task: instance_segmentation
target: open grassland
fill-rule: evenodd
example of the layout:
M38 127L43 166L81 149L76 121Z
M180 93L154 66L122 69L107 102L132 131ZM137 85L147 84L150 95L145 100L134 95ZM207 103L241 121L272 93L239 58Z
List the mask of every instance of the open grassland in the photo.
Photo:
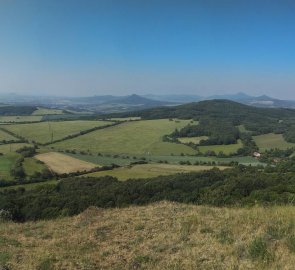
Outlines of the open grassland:
M232 154L236 153L238 149L240 149L243 145L241 141L242 140L237 140L239 141L235 144L225 145L217 145L199 146L198 148L201 153L206 153L209 151L214 151L217 155L219 152L223 152L225 154Z
M198 137L186 137L178 138L178 140L182 143L190 143L199 144L201 140L206 140L209 138L206 136L200 136Z
M142 118L140 117L127 117L123 118L112 118L109 120L116 121L132 121L139 120Z
M179 162L189 162L192 164L196 163L209 162L213 162L217 164L224 163L237 162L244 165L253 165L251 166L259 165L263 165L263 163L259 162L256 158L249 156L238 157L238 156L226 158L210 157L196 156L192 156L158 155L155 156L151 155L110 155L98 156L95 154L88 153L83 155L78 153L74 154L70 153L65 153L75 158L76 158L97 164L103 165L107 165L116 164L122 166L128 165L133 162L140 160L145 160L151 162L166 162L170 164L179 164ZM48 152L48 149L39 149L38 151Z
M14 189L23 188L26 190L31 190L37 188L41 186L54 185L55 185L59 182L56 180L48 180L50 181L40 182L32 183L16 185L4 187L0 187L0 191L6 190L10 190Z
M12 140L16 141L19 140L15 137L0 129L0 141L12 141Z
M23 163L23 167L25 172L27 176L31 176L38 172L42 173L41 172L45 169L46 169L46 166L41 162L40 161L33 158L25 158Z
M133 179L146 178L156 177L162 175L170 175L178 173L196 172L197 171L209 170L213 168L213 166L199 166L181 165L159 164L142 164L140 165L135 165L131 167L124 167L111 170L96 172L88 174L86 175L89 176L98 177L107 175L115 177L121 180ZM228 167L223 167L219 166L218 169L224 169Z
M64 173L68 173L80 171L87 171L97 167L96 165L91 163L87 162L59 153L53 152L48 152L50 153L45 153L36 155L35 158L45 163L49 169L50 168L53 171L60 174Z
M6 144L0 145L0 153L4 154L11 153L12 153L21 148L25 146L31 146L30 144L24 143L14 143L10 144Z
M73 149L87 151L94 153L100 152L104 153L137 154L146 154L155 155L160 154L165 155L185 153L190 154L196 153L193 149L185 145L167 142L163 142L162 139L163 135L169 134L177 128L181 128L187 125L191 121L187 120L170 121L167 119L162 119L160 120L149 120L125 122L119 125L95 131L76 138L54 144L52 145L58 149Z
M276 149L281 149L283 150L288 148L295 147L295 144L293 143L286 142L282 134L278 134L271 133L267 134L257 136L253 136L253 138L255 142L259 148L260 151L263 152L267 150L273 149L278 148Z
M75 158L89 162L100 165L104 166L105 165L110 165L115 164L120 166L124 166L128 165L133 162L136 162L137 160L138 159L134 159L132 156L126 157L124 157L124 158L118 155L113 155L115 156L110 155L100 156L93 154L82 154L84 155L77 153L76 154L70 153L64 153L74 158Z
M8 154L1 156L0 157L0 180L4 179L7 180L11 180L12 178L10 173L11 167L12 169L16 161L19 157L19 155L15 153L10 153L12 154Z
M294 207L289 206L264 208L260 207L246 208L219 208L162 202L153 205L138 207L131 207L120 209L106 209L90 208L78 216L48 221L41 221L16 224L8 222L0 224L0 264L12 270L60 269L151 269L155 270L186 269L218 269L222 270L235 269L268 269L273 270L278 269L293 270L295 263L295 250Z
M43 116L38 116L34 115L36 116L0 116L0 124L3 123L13 123L30 122L37 122L41 121L42 117Z
M88 121L78 120L76 121L64 121L48 122L44 122L29 124L13 125L9 125L5 126L5 130L6 129L13 133L23 137L31 141L35 141L41 143L47 143L52 141L61 139L67 136L79 133L81 131L87 130L96 127L98 127L110 124L110 122L102 121Z
M43 108L39 107L37 110L32 113L32 115L43 115L41 116L45 115L58 114L62 114L64 113L63 110L59 109L53 109Z

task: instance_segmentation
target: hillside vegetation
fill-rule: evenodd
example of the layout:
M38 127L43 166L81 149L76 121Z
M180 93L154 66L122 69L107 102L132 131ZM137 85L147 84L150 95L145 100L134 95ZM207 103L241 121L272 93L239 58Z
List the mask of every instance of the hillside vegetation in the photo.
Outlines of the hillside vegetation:
M289 173L281 173L287 169L291 169L290 164L286 164L278 173L271 167L269 172L254 168L249 168L242 166L238 168L221 171L217 169L207 171L191 173L185 173L166 176L160 176L153 178L128 180L123 182L109 176L98 178L85 177L81 178L69 178L59 181L56 186L49 186L45 185L28 191L23 188L12 190L4 190L0 192L0 209L4 209L10 213L13 220L20 221L55 218L57 217L78 214L90 206L105 207L124 207L130 205L141 205L164 200L188 203L219 206L252 206L258 203L262 205L287 204L295 204L295 197L294 176Z
M195 152L193 149L185 145L171 143L162 141L163 136L172 132L177 128L182 128L188 124L191 120L174 120L170 121L167 119L163 119L159 120L135 121L125 122L112 127L95 131L76 138L54 144L53 147L60 149L75 149L81 151L100 152L122 154L126 153L129 154L160 154L169 155L172 153L180 155L180 153L194 154Z
M52 141L59 140L71 135L81 132L81 131L110 124L112 122L100 121L60 121L56 122L50 121L52 122L44 122L28 124L10 125L2 126L7 130L13 133L26 139L40 143L47 143Z
M295 141L295 134L294 130L295 122L295 110L288 109L260 108L244 105L236 102L225 100L212 100L208 101L203 101L196 103L191 103L173 107L155 108L137 112L125 113L109 116L116 117L140 117L144 119L177 118L184 119L193 119L199 121L199 126L191 125L170 135L175 139L181 137L188 137L209 136L207 140L202 141L202 145L227 144L235 143L238 138L243 139L237 127L242 126L244 130L250 131L254 135L258 135L270 133L284 134L284 138L291 142ZM254 147L249 148L249 144L243 152L248 153L254 150Z
M53 221L43 221L15 224L10 222L0 223L0 257L0 265L6 269L16 270L55 269L147 269L225 269L278 269L293 270L295 263L295 251L294 206L240 208L220 208L204 206L194 206L185 204L161 202L147 206L135 207L120 209L102 209L92 207L75 217L58 219Z

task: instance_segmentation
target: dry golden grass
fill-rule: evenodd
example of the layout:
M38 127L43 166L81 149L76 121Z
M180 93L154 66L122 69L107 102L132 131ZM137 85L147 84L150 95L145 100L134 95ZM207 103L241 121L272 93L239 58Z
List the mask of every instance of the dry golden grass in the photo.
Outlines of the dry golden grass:
M295 259L294 212L295 208L290 206L265 208L255 207L249 209L219 208L162 202L152 205L141 207L131 207L123 209L98 209L93 207L78 216L50 221L27 222L23 224L5 223L0 224L0 265L6 265L11 269L25 270L36 269L185 269L294 269Z
M43 162L53 171L60 174L64 173L68 173L80 171L88 171L98 166L95 164L77 159L60 153L52 152L48 152L50 153L44 153L36 155L35 158Z

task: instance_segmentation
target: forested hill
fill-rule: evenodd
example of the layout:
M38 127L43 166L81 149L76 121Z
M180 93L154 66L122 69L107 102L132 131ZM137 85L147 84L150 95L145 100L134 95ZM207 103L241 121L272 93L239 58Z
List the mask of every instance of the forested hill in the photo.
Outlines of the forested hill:
M266 117L281 119L291 118L295 117L295 110L291 109L275 108L261 108L245 105L237 102L226 100L207 100L205 101L195 102L177 106L154 108L135 112L121 113L120 116L128 117L131 116L139 116L144 119L167 118L193 118L197 119L203 116L208 116L218 118L229 119L239 121L246 119L256 119L256 117L262 118L268 118Z
M0 115L10 116L11 115L31 115L36 109L37 111L37 107L33 106L21 106L7 105L4 105L0 106Z
M262 108L254 107L227 100L210 100L170 107L161 107L134 112L119 114L115 116L125 117L138 116L144 119L177 118L184 119L192 119L200 121L198 126L192 125L180 131L180 134L176 133L171 137L176 137L181 136L185 137L202 136L209 136L211 139L210 144L227 144L236 142L241 137L236 126L243 125L247 131L251 131L253 135L272 133L284 134L284 137L290 142L295 141L295 110L291 109L275 108Z

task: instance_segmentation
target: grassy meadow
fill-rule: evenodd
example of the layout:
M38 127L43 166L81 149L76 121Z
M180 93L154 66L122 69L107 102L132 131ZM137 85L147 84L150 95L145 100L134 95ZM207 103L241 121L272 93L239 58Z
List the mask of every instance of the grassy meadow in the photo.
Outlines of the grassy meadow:
M8 154L1 156L0 157L0 180L5 179L5 180L9 180L13 179L10 174L10 171L12 167L13 167L16 161L19 157L19 155L15 153L10 153L12 154Z
M280 269L293 270L295 263L295 247L294 206L285 206L241 208L219 208L204 206L197 206L175 203L162 202L146 206L109 209L90 208L77 216L48 221L29 222L17 224L10 222L0 223L0 264L12 270L49 269L153 269L219 269L223 270L234 269Z
M46 166L39 161L33 158L25 158L23 163L23 167L25 172L28 177L29 175L29 177L33 175L37 172L41 172L40 173L45 169L47 168Z
M204 162L215 162L216 164L221 163L229 163L234 161L244 165L253 165L251 166L260 165L264 165L253 157L249 156L233 157L221 158L217 157L191 156L162 155L111 155L107 154L103 156L99 156L95 154L88 153L83 155L78 153L74 154L70 153L64 153L75 158L87 161L93 163L101 165L107 165L116 164L121 166L125 166L142 159L150 162L159 163L163 163L164 161L170 164L179 164L179 162L189 162L193 164L197 162L201 163Z
M144 154L155 155L160 154L165 155L186 153L187 154L193 154L196 152L191 148L184 145L167 142L163 142L162 139L163 135L169 134L177 128L181 128L187 125L191 121L187 120L170 121L167 119L162 119L160 120L149 120L125 122L119 125L99 130L65 141L56 143L52 145L57 149L72 149L87 151L94 153L103 152L101 153L138 154Z
M160 164L139 164L141 165L136 165L128 167L123 167L107 171L103 171L91 173L86 175L87 176L97 177L109 175L117 178L120 180L134 179L145 178L149 178L156 177L162 175L170 175L178 173L193 172L213 169L213 166L198 166L182 165ZM218 166L219 169L226 169L227 167Z
M21 148L25 146L30 146L30 144L24 143L14 143L10 144L4 144L0 145L0 153L4 154L11 153L12 153Z
M222 153L229 155L227 154L232 154L236 153L238 149L240 149L243 145L241 140L237 140L239 141L235 144L225 145L217 145L199 146L198 148L200 152L205 154L206 153L209 151L213 151L217 154L220 152L224 152Z
M257 136L253 136L253 138L255 142L259 148L260 151L263 152L267 150L273 149L278 148L276 149L281 149L283 150L288 148L295 147L295 144L293 143L286 142L282 134L278 134L271 133L267 134Z
M31 190L37 188L41 186L54 185L55 185L59 182L56 180L47 180L49 181L41 182L31 183L15 185L14 186L0 187L0 191L5 190L11 190L20 188L24 188L26 190Z
M0 129L0 141L5 141L3 140L9 141L13 140L15 141L19 140L17 138Z
M76 172L79 171L88 171L97 167L97 165L68 156L61 153L53 152L47 152L49 153L44 153L36 155L35 157L36 159L41 161L51 170L59 174Z
M206 140L209 138L206 136L201 136L197 137L182 137L177 139L182 143L190 143L199 144L201 140Z
M39 115L43 116L44 115L59 114L63 114L64 112L63 110L59 109L53 109L43 108L39 107L37 110L32 113L32 115Z
M14 125L8 125L3 127L8 130L31 141L35 141L39 143L46 143L64 138L64 137L78 133L81 131L93 128L110 124L110 122L102 121L88 121L79 120L75 121L68 121L44 122L28 124Z
M42 120L42 116L33 115L31 116L0 116L0 124L3 123L14 123L31 122L38 122Z
M127 117L121 118L123 117L119 118L121 117L117 118L110 118L111 121L132 121L139 120L142 118L140 117Z

